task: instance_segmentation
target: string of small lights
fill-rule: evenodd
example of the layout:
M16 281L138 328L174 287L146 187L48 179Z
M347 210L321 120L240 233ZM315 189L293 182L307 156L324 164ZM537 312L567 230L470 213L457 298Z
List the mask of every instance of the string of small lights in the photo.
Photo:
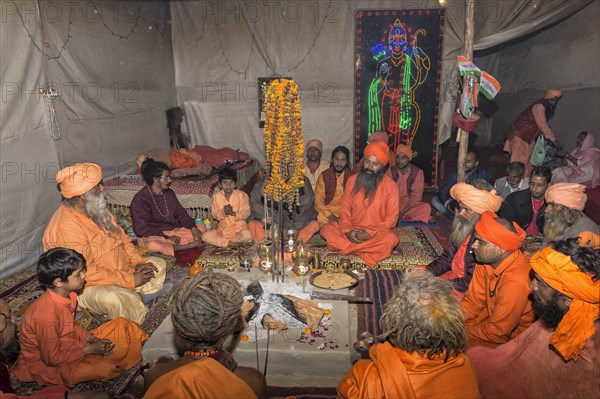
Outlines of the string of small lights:
M37 50L49 59L56 59L60 58L68 43L71 37L71 29L73 22L74 8L73 6L74 0L71 0L69 4L69 16L67 33L67 37L56 55L50 55L37 44L31 33L28 28L22 15L17 5L14 0L13 1L16 11L19 16L24 29L27 33L30 40ZM45 47L50 47L50 44L42 38L41 40L44 44Z
M252 37L252 43L246 66L243 72L235 69L232 65L230 61L225 52L221 38L218 31L216 19L213 19L215 30L218 40L220 48L222 54L225 59L227 65L230 70L247 79L249 67L250 67L251 59L254 51L255 45L256 39L255 41L256 29L256 20L254 21L253 26L251 37ZM247 22L246 18L243 19Z
M135 31L138 25L140 20L141 10L141 5L138 6L136 18L135 22L133 26L130 31L126 35L122 35L113 31L108 25L105 21L102 15L102 12L94 1L90 1L94 8L94 12L99 16L99 18L103 24L104 28L108 30L110 34L120 39L120 40L129 38ZM118 7L119 3L116 3Z

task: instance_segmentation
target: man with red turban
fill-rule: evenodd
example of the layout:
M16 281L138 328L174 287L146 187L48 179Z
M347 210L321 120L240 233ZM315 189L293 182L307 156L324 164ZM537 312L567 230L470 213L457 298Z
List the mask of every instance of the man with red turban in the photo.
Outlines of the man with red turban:
M384 174L389 161L389 151L387 145L382 142L376 142L368 145L365 149L364 163L358 175L351 176L347 182L341 204L339 220L331 222L322 227L321 234L327 242L329 248L337 250L342 254L354 253L360 256L367 266L371 267L390 256L392 251L398 243L398 235L394 229L398 220L399 210L398 190L393 180Z
M600 387L598 383L600 350L600 323L598 317L600 309L600 236L586 232L581 238L573 238L556 242L531 257L531 266L535 273L531 285L534 310L539 319L516 339L491 350L487 348L471 348L467 354L475 366L482 396L488 398L521 398L525 397L540 398L548 397L563 398L569 397L600 398Z
M530 298L529 277L531 268L520 249L526 234L516 223L499 218L492 211L485 211L475 228L475 240L472 245L477 263L473 276L463 302L463 313L468 334L470 346L483 346L494 347L512 340L531 325L535 318Z
M63 199L62 203L54 214L43 235L44 251L57 247L69 248L79 252L85 257L87 264L86 283L83 293L78 297L79 305L91 313L107 316L110 320L121 316L140 324L148 311L139 294L148 295L144 299L149 300L162 290L169 290L164 284L166 273L166 263L163 259L156 257L145 259L136 251L129 238L107 208L102 179L102 171L99 165L91 163L81 163L60 170L55 177Z
M390 167L387 173L397 184L399 195L400 211L399 220L413 221L417 221L425 223L429 222L431 211L431 206L427 203L421 202L424 189L424 175L423 170L410 163L413 157L412 149L409 146L400 144L396 150L396 165Z
M545 197L547 205L545 212L545 217L543 230L544 238L542 245L543 248L548 246L551 241L556 241L579 236L582 232L586 231L597 234L600 234L599 226L582 212L585 206L587 200L586 189L584 185L573 183L557 183L550 186L545 193Z
M426 267L427 271L451 282L457 292L464 293L469 287L475 268L475 259L473 255L472 246L475 239L473 233L482 213L486 211L498 211L502 202L502 198L496 192L492 185L483 180L477 180L472 184L462 182L453 186L450 192L452 197L458 202L458 210L452 222L450 238L450 245L445 247L443 253Z
M556 138L548 124L548 122L554 115L556 107L562 96L562 90L553 88L546 90L544 97L530 105L519 115L506 132L507 140L503 149L510 154L510 162L521 162L526 166L525 175L530 175L532 168L530 161L531 156L535 146L537 136L541 134L544 138L553 142L556 146L558 150L563 150L563 145Z

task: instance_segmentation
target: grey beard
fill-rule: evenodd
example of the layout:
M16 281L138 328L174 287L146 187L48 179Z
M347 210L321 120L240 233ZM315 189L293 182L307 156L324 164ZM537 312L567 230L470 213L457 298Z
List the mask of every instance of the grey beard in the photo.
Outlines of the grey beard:
M555 241L559 236L563 234L565 230L569 227L568 223L562 215L559 214L555 215L545 215L543 230L544 237L549 241Z
M100 229L103 229L109 232L116 232L117 230L116 226L113 225L108 208L108 205L105 198L104 193L100 193L100 195L94 195L89 192L86 196L86 200L85 207L89 217Z
M450 241L455 247L459 247L469 235L473 233L476 223L480 220L480 215L477 215L473 220L469 221L464 217L460 215L455 215L454 219L453 219L450 237Z

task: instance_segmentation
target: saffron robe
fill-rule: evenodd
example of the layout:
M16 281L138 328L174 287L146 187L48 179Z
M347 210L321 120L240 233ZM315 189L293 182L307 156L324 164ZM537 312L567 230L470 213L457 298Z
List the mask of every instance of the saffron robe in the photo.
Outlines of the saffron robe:
M181 399L226 399L237 398L241 399L248 398L257 399L256 395L249 385L232 372L212 358L205 358L187 364L161 376L149 388L143 398L150 399L176 398Z
M381 344L374 345L369 351L370 360L359 360L339 383L337 390L339 399L372 399L385 398L389 399L428 398L455 398L459 399L480 398L474 371L469 359L463 354L450 358L444 363L445 356L435 356L432 360L415 352L409 353L386 342Z
M398 190L393 180L387 176L383 176L372 198L365 198L364 189L355 194L352 192L358 175L349 177L341 203L339 220L330 222L321 228L321 234L326 241L329 248L336 250L343 254L355 253L370 267L389 257L399 241L395 228L398 219L399 211ZM346 234L353 229L359 229L365 231L371 235L371 239L361 243L355 244L348 239Z
M245 219L249 218L250 212L249 198L246 193L240 190L234 190L228 201L222 191L215 193L212 199L212 211L213 218L219 221L218 228L203 234L203 240L207 243L221 247L226 247L230 241L235 243L244 242L250 242L252 238ZM227 205L231 205L236 216L226 216L223 208Z
M493 349L482 347L475 347L467 350L467 355L472 362L478 378L480 391L485 398L567 398L600 398L600 361L600 323L595 322L595 333L586 343L577 360L565 362L550 346L550 338L554 332L545 328L542 321L538 320L522 333L519 337Z
M72 386L82 381L103 380L115 378L123 371L132 367L141 360L142 344L149 338L137 324L123 318L112 320L91 331L87 331L75 321L75 311L77 304L77 294L71 293L69 298L65 298L47 289L46 292L28 308L21 323L19 340L21 352L10 372L24 382L34 381L39 385L47 384ZM84 356L83 349L86 345L86 339L90 334L103 339L110 339L115 346L111 354L104 357L93 355Z
M400 216L400 220L413 221L419 221L424 223L428 223L431 215L431 205L427 203L421 202L424 190L424 174L421 169L409 163L410 172L405 174L398 171L394 174L391 167L386 173L396 181L399 194L399 208L401 212L405 207L409 208ZM414 176L411 180L411 178L414 172Z
M101 230L92 220L74 209L61 204L48 224L43 237L44 251L57 247L64 247L78 251L85 257L87 266L86 283L83 294L79 297L79 305L93 313L107 315L110 319L124 317L141 324L148 310L143 304L140 297L136 292L147 294L156 293L162 289L166 275L166 262L159 258L144 259L137 251L124 231L119 227L115 233L108 234L105 230ZM140 287L135 288L134 275L136 265L150 261L157 267L158 271L152 280ZM117 227L116 219L110 214L112 223Z
M350 170L345 169L338 177L337 175L334 198L327 204L325 203L326 193L326 184L322 175L318 179L315 191L315 207L318 213L318 221L320 225L325 225L330 221L329 218L332 215L339 218L340 206L344 191L344 184L345 174L351 173Z
M495 269L489 265L477 264L470 284L463 301L462 308L469 337L470 346L482 346L495 347L515 338L532 324L535 318L530 297L531 291L529 287L531 266L521 251L517 250L511 254Z

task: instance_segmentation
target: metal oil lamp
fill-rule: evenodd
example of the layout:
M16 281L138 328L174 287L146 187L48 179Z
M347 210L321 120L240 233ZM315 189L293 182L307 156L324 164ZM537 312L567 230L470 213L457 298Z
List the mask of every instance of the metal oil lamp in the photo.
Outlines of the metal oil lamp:
M272 246L272 242L267 236L260 244L257 251L257 254L259 258L258 268L264 273L270 274L272 272L274 259L273 258Z
M310 251L305 249L301 241L296 245L296 250L292 254L292 260L294 263L293 272L298 276L303 277L309 275L314 267L315 259L314 253Z

